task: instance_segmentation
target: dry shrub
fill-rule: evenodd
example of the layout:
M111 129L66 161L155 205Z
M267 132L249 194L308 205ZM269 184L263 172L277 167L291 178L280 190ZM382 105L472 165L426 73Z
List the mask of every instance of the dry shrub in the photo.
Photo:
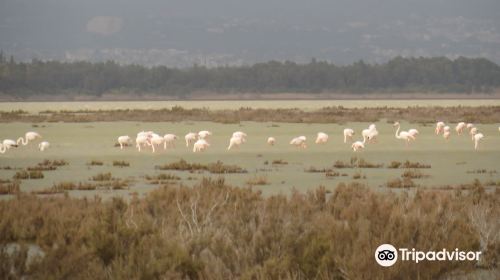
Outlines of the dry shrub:
M340 176L340 173L332 170L329 170L325 172L325 176L328 177L336 177Z
M362 158L355 157L351 157L350 161L348 163L340 160L338 160L332 165L336 168L379 168L383 167L383 163L373 163L369 162Z
M282 159L276 159L278 160L273 160L272 163L272 165L287 165L288 163L288 162Z
M92 180L95 181L109 181L113 179L112 174L109 172L105 173L100 173L93 176L92 175Z
M43 172L42 172L39 170L30 170L32 171L20 170L22 171L18 171L13 175L13 179L17 180L28 179L43 179L44 177Z
M400 178L392 179L394 180L389 180L386 185L389 188L410 188L417 187L417 185L408 177L404 177L402 181Z
M174 174L164 173L156 175L146 175L145 178L150 184L161 184L168 183L164 181L180 180L182 179L178 176Z
M397 161L392 161L387 167L387 168L396 169L401 168L399 167L403 164L401 162Z
M28 195L19 195L10 200L0 202L0 247L10 243L38 245L45 255L26 265L28 256L24 253L9 256L0 253L0 275L8 275L12 278L55 279L220 279L388 279L411 278L417 275L422 279L439 279L450 275L467 278L468 273L496 269L500 258L499 222L500 192L487 192L479 187L463 193L431 190L418 190L415 194L374 191L359 183L339 184L331 194L323 187L305 193L295 192L289 195L274 195L266 197L251 189L227 186L223 178L205 178L193 187L177 186L162 187L141 198L133 195L128 202L118 197L103 202L100 198L80 199L59 196L44 198ZM372 257L376 248L383 243L426 251L440 249L471 251L482 250L484 258L480 263L468 262L443 262L399 263L389 269L380 267Z
M12 181L8 180L3 181L3 179L0 183L0 195L16 194L20 192L20 183L17 181L10 182Z
M87 165L94 166L102 166L104 163L102 161L98 160L92 160L88 163L87 164Z
M125 161L113 161L113 166L124 167L129 167L130 165L130 163Z
M194 172L197 171L207 171L214 174L237 173L247 173L246 170L236 165L227 165L220 161L213 163L206 164L194 163L189 163L183 159L179 160L179 161L166 164L159 166L154 167L160 170L173 170Z
M421 172L420 170L416 169L407 169L402 173L401 177L406 178L414 179L425 178L430 177L430 176Z
M251 186L258 185L268 185L269 183L267 176L254 176L246 181L247 184Z

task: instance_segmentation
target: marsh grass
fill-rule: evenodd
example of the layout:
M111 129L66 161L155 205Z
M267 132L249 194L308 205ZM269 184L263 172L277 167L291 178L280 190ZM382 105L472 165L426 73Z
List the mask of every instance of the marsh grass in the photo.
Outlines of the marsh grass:
M207 171L214 174L239 173L247 173L246 170L236 165L227 165L220 161L213 163L206 164L194 163L189 163L183 159L178 161L154 167L160 170L167 170L188 171L192 173L199 171Z
M20 170L22 171L18 171L13 175L13 179L17 180L36 179L43 179L44 177L44 175L42 171L38 170L33 170L29 171L25 170Z
M105 173L99 173L93 176L92 175L92 180L95 181L109 181L113 179L112 174L109 172Z
M130 165L130 163L125 161L115 161L117 160L113 161L113 166L120 167L129 167Z
M19 181L2 180L0 183L0 195L15 194L20 193L20 185Z
M408 177L405 177L401 180L400 178L396 178L392 180L389 180L386 185L389 188L412 188L417 187L417 186L412 179Z
M431 176L426 174L425 174L420 171L421 170L415 169L407 169L402 173L401 177L406 178L414 179L427 178Z
M165 184L169 182L167 181L178 181L182 178L174 174L166 173L160 173L162 174L152 175L146 175L144 178L151 184Z
M26 112L6 111L0 112L0 122L88 122L111 121L170 122L179 122L187 120L196 121L212 121L226 124L239 123L243 121L268 122L309 123L335 123L358 122L375 122L384 118L391 120L403 119L415 123L429 124L435 122L436 115L451 122L465 121L476 123L496 123L500 117L499 106L455 107L419 107L415 106L403 108L396 108L384 107L348 108L340 106L326 107L312 111L305 111L298 109L263 109L241 108L234 110L211 110L207 108L200 108L186 109L179 106L175 106L170 109L152 109L90 110L62 110L58 111L52 110L43 111L38 114L30 114Z
M405 192L377 192L360 183L340 184L330 193L324 186L304 193L294 192L289 195L274 195L267 197L248 187L231 187L226 184L223 178L204 178L192 187L177 185L159 188L143 197L131 196L129 201L119 198L103 200L98 197L81 199L61 196L42 198L31 195L21 194L10 200L0 202L1 221L0 226L0 244L24 244L28 242L36 244L45 255L41 258L35 258L27 267L28 257L27 250L0 255L0 274L16 279L28 274L33 279L150 279L154 278L185 279L235 279L244 275L251 279L394 279L406 275L418 275L422 279L470 278L469 272L494 271L500 257L499 240L485 237L488 232L498 232L499 222L500 192L487 192L479 185L465 191L416 190L413 196ZM387 240L387 236L391 236L390 242L426 251L435 248L459 248L465 251L482 251L481 262L422 262L417 265L398 265L382 270L373 260L373 249Z
M372 163L367 161L363 158L353 157L351 157L348 163L341 160L338 160L334 162L333 167L340 169L345 168L381 168L385 165L382 163Z
M430 166L432 165L418 162L411 162L407 160L408 161L402 162L397 161L393 161L386 167L388 168L395 169L402 168L411 169L409 168L418 169L428 169L432 167Z
M254 176L246 181L247 184L251 186L258 185L268 185L269 183L267 176Z
M103 161L97 160L92 160L88 163L87 164L87 165L92 166L103 166L104 162L103 164Z

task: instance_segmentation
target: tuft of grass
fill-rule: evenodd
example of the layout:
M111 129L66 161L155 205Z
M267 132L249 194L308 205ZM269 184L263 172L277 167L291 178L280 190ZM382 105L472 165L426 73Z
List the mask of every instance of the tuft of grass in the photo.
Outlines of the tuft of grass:
M44 174L39 170L33 170L29 171L25 170L20 170L22 171L18 171L13 175L13 179L17 180L36 179L42 179L44 178Z
M0 195L16 194L20 193L20 185L19 181L15 181L11 182L10 180L7 180L0 182Z
M163 170L168 170L187 171L191 172L200 171L207 171L214 174L239 173L247 173L246 170L236 165L227 165L220 161L213 163L205 164L193 163L189 163L183 159L179 160L179 161L166 164L160 166L156 166L156 169Z
M401 177L406 178L415 179L431 177L429 175L425 174L423 174L420 170L416 169L406 169L401 176Z
M109 181L113 179L112 174L109 172L105 173L100 173L93 176L92 179L94 181Z
M401 168L399 167L403 164L401 162L397 161L392 161L387 167L387 168L396 169Z
M98 160L92 160L86 165L93 166L102 166L104 163L102 161Z
M124 167L129 167L130 165L130 163L125 161L113 161L113 166Z
M405 177L402 181L400 178L392 179L394 180L389 180L386 185L389 188L410 188L417 187L417 185L409 178Z
M252 186L257 185L268 185L269 183L267 176L254 176L246 181L247 184Z
M271 164L274 165L287 165L288 163L287 161L280 159L276 159L278 160L273 160Z

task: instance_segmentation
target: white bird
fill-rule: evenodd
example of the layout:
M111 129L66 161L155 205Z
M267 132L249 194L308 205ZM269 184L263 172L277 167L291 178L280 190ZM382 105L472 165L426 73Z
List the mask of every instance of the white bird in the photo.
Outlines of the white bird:
M473 141L474 141L474 134L475 136L478 132L478 129L476 127L472 127L470 130L470 132L469 132L471 136Z
M295 138L294 138L290 141L290 145L293 145L297 147L303 148L307 148L306 141L306 137L304 136L300 136Z
M441 134L439 133L443 132L443 128L445 127L445 123L441 121L440 121L436 123L436 126L435 131L436 135Z
M175 148L175 141L179 138L176 135L172 134L166 134L163 136L164 140L164 149L171 148Z
M267 140L267 144L273 146L275 144L276 140L274 137L269 137Z
M193 146L193 152L202 152L207 149L210 145L205 139L200 139L196 141Z
M394 126L398 128L397 129L395 135L396 138L398 139L405 140L406 144L407 146L411 140L415 140L415 138L410 134L406 131L401 131L400 133L400 123L395 121Z
M198 132L198 138L203 139L209 138L207 137L212 135L213 134L209 131L202 131Z
M33 141L37 139L38 138L42 138L42 136L36 132L30 131L31 132L26 132L24 140L23 137L19 137L17 140L17 145L22 144L23 146L27 145L29 141Z
M247 142L246 141L247 134L241 131L237 131L233 133L232 136L233 137L239 137L243 139L243 142Z
M416 137L419 133L420 132L416 129L410 129L409 128L408 133L414 137L415 139Z
M362 131L363 143L370 142L371 142L376 139L377 135L378 137L378 132L376 128L375 124L371 124L368 129L365 129Z
M347 143L348 138L351 142L352 140L352 138L355 133L353 129L349 128L345 128L343 132L344 134L344 143Z
M471 123L467 123L466 126L467 129L469 129L469 132L474 126L475 125Z
M50 143L46 141L42 141L44 142L39 143L39 150L42 151L42 152L50 147Z
M244 138L242 137L236 136L232 136L230 139L228 148L226 149L229 150L234 147L238 148L243 142L244 144Z
M123 149L123 146L129 145L128 144L131 140L131 138L127 135L123 135L125 136L119 136L117 139L118 142L120 146L120 149Z
M449 126L445 126L443 129L443 139L444 137L447 141L448 140L451 134L451 130Z
M3 154L7 151L7 149L1 142L0 144L0 153Z
M193 132L190 132L185 135L186 147L189 147L190 144L195 142L196 141L198 136L197 134Z
M455 128L456 131L458 135L461 135L463 131L466 127L466 123L464 122L459 122Z
M17 142L11 139L4 139L2 143L5 148L8 149L12 148L13 147L18 147L18 146Z
M149 140L149 142L152 148L152 152L154 153L155 151L155 147L164 144L165 140L164 137L161 136L155 133L153 133L153 134Z
M364 143L360 141L355 141L357 142L352 143L351 148L352 148L354 152L358 152L357 151L365 148Z
M149 141L150 137L145 134L138 134L138 136L136 138L136 147L140 153L141 149L141 146L147 146L147 145L151 146L151 143Z
M481 133L478 133L473 136L474 140L474 147L476 151L478 148L479 143L484 137L485 136Z
M327 143L329 137L326 133L320 132L317 135L317 137L315 143L318 144L323 144Z

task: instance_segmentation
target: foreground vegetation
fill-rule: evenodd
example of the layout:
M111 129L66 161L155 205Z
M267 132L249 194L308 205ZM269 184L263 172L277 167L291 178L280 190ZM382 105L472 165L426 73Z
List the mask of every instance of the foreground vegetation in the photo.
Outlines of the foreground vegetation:
M196 66L186 69L168 68L164 66L149 68L137 65L122 65L112 62L99 63L79 62L69 63L34 60L30 63L16 62L13 58L7 59L0 51L0 93L21 98L43 94L48 96L66 95L70 93L91 96L98 96L108 92L130 93L149 93L172 98L184 98L192 92L243 93L255 93L298 92L302 93L343 92L357 93L362 92L410 92L488 92L500 86L500 66L486 59L480 58L474 59L461 57L453 60L444 57L422 58L407 58L397 57L383 64L367 64L362 61L349 65L340 66L314 60L307 64L271 61L250 66L208 68Z
M405 277L427 279L464 275L479 269L495 271L500 263L500 206L500 191L487 192L479 185L467 191L432 191L420 190L410 196L406 191L398 194L376 192L358 183L340 184L332 194L321 187L306 193L293 192L290 196L276 195L265 198L250 188L229 187L222 178L214 179L205 178L192 188L176 185L168 185L152 192L144 198L133 197L128 203L119 198L103 201L97 197L93 199L75 199L65 196L45 198L22 194L11 200L0 201L0 274L10 278L61 279L149 279L153 278L214 279L314 279L389 279ZM423 262L418 264L397 262L392 268L381 268L375 263L373 252L382 242L422 250L452 249L483 251L483 257L479 263L463 262Z
M305 111L297 108L293 109L263 109L241 108L233 110L211 110L207 108L200 108L186 109L179 106L170 108L160 109L91 110L79 110L75 111L59 110L44 111L37 114L31 114L25 111L0 111L0 122L95 122L118 121L167 122L196 121L210 121L220 123L239 123L244 121L267 122L300 123L334 123L357 122L374 122L384 119L393 120L405 120L410 122L427 123L434 123L438 120L445 120L449 122L457 122L464 121L480 124L497 123L500 118L500 106L487 106L469 107L465 106L451 107L418 107L396 108L381 107L373 108L346 108L341 106L327 107L312 111Z

